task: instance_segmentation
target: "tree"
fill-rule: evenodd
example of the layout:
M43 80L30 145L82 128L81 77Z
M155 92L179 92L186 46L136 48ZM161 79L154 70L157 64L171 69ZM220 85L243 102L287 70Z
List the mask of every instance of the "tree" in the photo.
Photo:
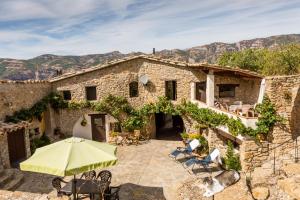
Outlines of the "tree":
M289 44L272 50L268 49L248 49L240 51L232 52L226 52L218 58L218 64L223 66L228 65L228 66L237 67L254 71L261 73L265 75L289 75L296 74L300 72L300 44Z
M265 50L245 49L247 50L232 52L226 52L222 55L220 57L218 61L218 64L223 66L227 65L230 66L237 67L254 71L260 71L261 65L263 64L263 60L262 60L264 53L265 55Z
M262 73L266 75L289 75L296 74L300 72L300 45L292 44L284 46L283 46L278 49L270 51L268 53L265 57L266 62L264 64Z

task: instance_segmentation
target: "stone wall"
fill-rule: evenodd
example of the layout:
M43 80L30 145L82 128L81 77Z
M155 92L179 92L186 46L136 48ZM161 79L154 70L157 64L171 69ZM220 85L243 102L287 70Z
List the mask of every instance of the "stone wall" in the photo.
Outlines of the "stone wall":
M183 99L190 100L191 96L191 83L206 81L206 74L201 70L196 68L192 68L163 63L155 61L151 61L141 58L121 63L101 69L95 71L82 74L52 82L53 89L57 91L71 90L72 100L86 100L85 86L96 86L97 94L97 101L110 94L126 97L133 106L138 107L148 103L157 101L158 97L165 95L165 81L172 80L177 80L177 100L172 102L176 104L180 103ZM257 100L259 88L260 80L254 79L239 78L234 75L222 76L215 74L216 84L223 83L237 84L241 85L236 90L236 98L231 99L232 101L237 100L241 100L246 103L255 103ZM138 82L139 93L138 97L129 98L129 83L136 80ZM73 122L72 115L68 123L68 117L64 117L63 121L66 131L71 130ZM147 75L149 79L149 83L145 86L139 82L139 77L143 75ZM185 122L186 128L192 130L193 127L191 127ZM218 89L214 92L218 95Z
M19 111L23 108L29 108L45 96L50 93L51 89L51 83L44 81L2 81L0 83L0 120L4 120L6 115L12 115L15 111Z
M260 167L265 162L269 159L269 146L268 142L264 142L258 143L253 140L245 140L240 147L240 158L243 171L247 172L252 170L256 167Z
M241 162L244 170L250 170L256 167L262 166L263 164L275 159L275 165L279 165L285 162L292 162L297 158L295 154L295 149L299 148L296 141L300 139L300 90L300 75L294 76L286 76L266 77L266 90L265 94L269 97L274 104L278 114L285 118L284 124L275 126L271 134L268 142L257 143L251 140L244 141L240 148L241 156Z
M156 101L159 96L165 96L165 81L170 80L177 80L177 101L174 103L179 102L183 99L190 99L190 83L194 81L195 82L200 80L205 82L206 76L202 71L178 66L162 64L154 61L150 62L143 59L136 59L130 61L124 62L114 66L109 67L89 73L87 73L61 80L53 83L53 88L59 91L66 90L71 90L72 99L77 100L85 100L85 86L97 86L97 99L99 100L110 94L126 97L133 106L140 106L147 103ZM147 75L149 79L149 83L145 86L139 82L139 93L138 97L129 98L129 83L133 81L138 81L138 78L143 75Z
M78 110L66 109L62 109L64 110L54 111L52 109L52 115L51 117L55 120L49 123L53 123L52 124L48 124L49 127L51 125L52 129L53 130L49 133L48 134L49 136L53 136L55 127L56 128L59 128L61 132L62 133L67 136L72 136L73 128L73 127L79 118L83 116L86 113L95 113L90 109L82 109Z
M276 126L273 131L271 137L271 143L278 145L278 153L281 154L288 152L294 148L294 142L296 138L300 136L300 83L300 75L295 76L284 76L268 77L266 80L266 94L271 100L275 105L278 114L285 118L285 121L282 126Z
M229 139L227 138L226 138L219 133L219 130L215 129L213 129L209 128L205 135L203 136L207 139L210 151L215 148L219 150L221 154L222 158L223 157L226 155L227 147L227 143Z
M222 100L226 99L229 103L227 104L231 104L235 101L242 101L243 104L248 104L253 105L257 103L259 94L260 86L261 79L253 79L240 77L222 76L215 76L215 97L219 97L219 89L218 84L234 84L238 85L235 89L235 97L225 98L220 98Z

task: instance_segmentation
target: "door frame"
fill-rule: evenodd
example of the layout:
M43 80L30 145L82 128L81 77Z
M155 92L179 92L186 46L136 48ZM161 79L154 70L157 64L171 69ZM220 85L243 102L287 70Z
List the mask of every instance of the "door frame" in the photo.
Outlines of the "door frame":
M102 123L103 133L102 132L103 138L104 140L99 142L107 142L108 140L106 132L107 132L106 121L106 114L100 113L92 113L94 114L89 114L89 115L91 119L91 126L92 140L97 141L99 141L97 137L96 136L97 128L96 130L95 123L95 119L100 118L102 118L102 122L100 123Z
M14 166L20 161L27 158L26 140L25 136L26 136L25 132L25 128L21 128L14 131L9 132L5 133L7 134L7 144L8 152L9 162L11 166ZM21 135L16 135L16 134L20 134Z

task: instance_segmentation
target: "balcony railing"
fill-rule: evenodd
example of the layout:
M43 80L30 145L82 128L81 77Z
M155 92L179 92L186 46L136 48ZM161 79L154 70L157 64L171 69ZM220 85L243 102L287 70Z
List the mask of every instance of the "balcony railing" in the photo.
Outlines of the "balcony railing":
M243 124L247 127L249 127L255 129L257 128L256 123L258 120L258 118L256 117L248 117L240 115L226 111L219 109L215 107L208 106L206 103L196 100L192 100L192 104L193 103L197 104L199 108L208 108L218 113L227 115L229 117L235 119L240 119ZM229 130L227 126L219 126L217 128L225 132L230 134Z

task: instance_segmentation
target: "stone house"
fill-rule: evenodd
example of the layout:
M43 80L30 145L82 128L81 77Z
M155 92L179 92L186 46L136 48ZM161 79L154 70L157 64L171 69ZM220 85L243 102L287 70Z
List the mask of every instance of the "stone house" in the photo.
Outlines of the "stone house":
M1 96L0 105L0 122L4 117L23 107L28 107L52 91L59 92L67 101L97 101L110 94L126 97L131 105L139 107L145 104L157 101L159 96L167 96L175 105L187 99L202 108L208 108L233 118L238 118L248 127L255 128L258 117L253 109L256 104L262 102L263 97L266 93L276 105L280 114L288 118L287 124L288 128L283 129L276 127L273 132L274 144L280 145L283 139L292 139L281 147L288 151L292 151L295 139L300 134L297 119L299 119L299 86L300 76L278 77L265 77L253 72L236 68L222 67L204 63L192 64L160 59L156 57L141 55L112 62L73 73L67 73L44 82L28 83L3 83L0 87ZM44 131L49 137L54 137L54 133L58 128L63 133L100 141L108 141L110 132L117 128L116 120L104 113L96 113L89 109L74 110L66 109L55 111L50 108L44 114L44 126L39 127L39 132ZM271 159L270 144L260 144L240 138L233 137L227 127L219 127L215 129L210 129L205 132L210 147L220 148L223 154L226 149L226 141L229 139L235 142L240 152L243 168L248 169L260 165L267 160ZM182 131L193 133L202 131L195 126L195 122L182 116L171 116L161 113L153 115L148 131L152 138L173 139ZM10 84L14 87L10 90L1 89ZM83 118L87 121L86 127L81 125Z
M89 69L85 71L72 74L67 74L50 80L53 90L59 92L67 99L72 101L89 100L93 101L100 100L109 94L117 95L126 97L130 103L135 107L139 107L145 104L157 101L159 96L168 96L175 105L185 99L196 103L201 107L208 107L217 111L225 113L233 117L237 117L235 115L216 107L214 102L221 102L221 104L230 107L230 105L237 102L242 105L252 106L262 99L263 93L260 94L261 87L264 87L263 77L255 73L245 70L226 68L205 64L190 64L167 61L147 56L137 56L112 63L102 66ZM54 127L60 126L62 132L86 133L79 136L93 138L94 122L97 118L103 118L104 129L107 130L101 138L107 138L110 131L110 126L109 124L112 120L110 116L101 116L88 110L77 111L65 110L58 113L52 113L55 117ZM177 125L182 126L181 130L185 129L188 132L197 132L192 125L180 117L174 117L157 114L152 122L152 127L150 135L154 138L159 137L159 126L167 125L171 127ZM84 115L88 122L92 127L85 128L89 130L84 131L78 125L79 131L73 129L75 123L79 123L78 119ZM256 116L243 116L238 116L249 126L255 126ZM155 123L156 118L156 122L160 121L159 124ZM166 121L161 123L162 119Z

